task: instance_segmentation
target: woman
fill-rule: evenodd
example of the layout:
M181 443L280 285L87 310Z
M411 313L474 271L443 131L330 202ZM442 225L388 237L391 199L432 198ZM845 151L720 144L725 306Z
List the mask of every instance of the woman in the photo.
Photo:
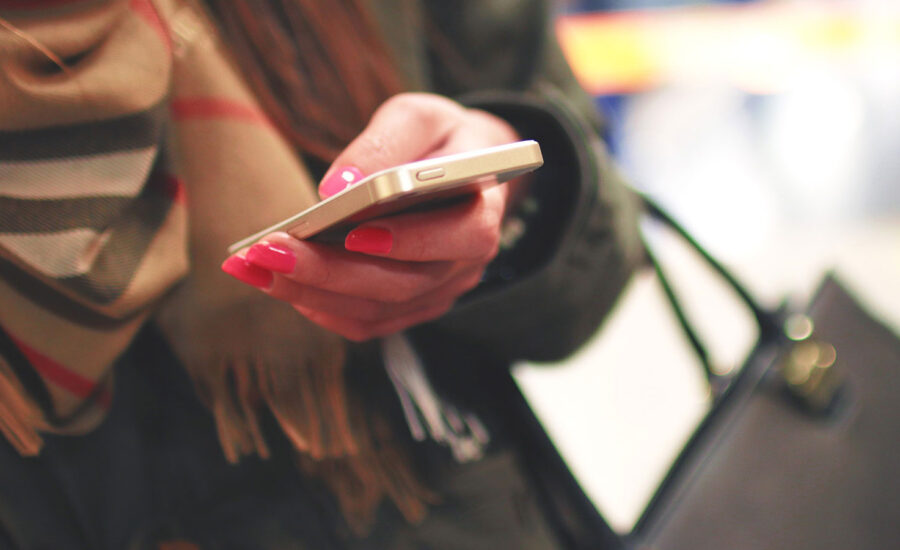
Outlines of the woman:
M2 26L0 234L0 424L6 437L0 446L0 541L9 547L100 548L558 548L582 535L613 538L576 517L577 504L554 492L560 479L541 479L545 442L523 427L523 412L507 373L511 361L563 358L595 331L640 256L632 204L603 153L590 100L578 88L553 41L543 2L310 2L83 1L0 2ZM226 245L301 209L322 197L378 169L421 158L521 139L539 140L546 164L527 181L494 187L460 206L369 222L352 231L343 245L305 243L280 234L226 259Z

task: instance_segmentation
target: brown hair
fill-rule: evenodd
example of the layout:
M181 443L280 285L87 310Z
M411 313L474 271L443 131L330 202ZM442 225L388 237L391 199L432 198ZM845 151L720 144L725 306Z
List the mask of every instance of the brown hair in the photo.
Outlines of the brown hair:
M264 110L287 140L302 154L330 163L364 127L377 107L389 97L403 90L402 81L373 20L361 0L205 0L219 24L222 36ZM428 505L437 501L436 495L420 483L402 446L395 441L380 410L363 410L365 399L352 391L347 394L353 440L347 445L357 450L315 457L316 453L298 452L296 459L304 473L322 480L335 496L351 530L361 536L371 528L379 502L389 497L408 521L415 524L424 518ZM332 422L340 432L340 419L332 418L321 421ZM334 391L328 391L320 399L336 399Z
M370 14L360 0L206 0L218 20L224 37L262 106L285 137L301 152L330 161L361 131L376 108L386 99L403 90L402 81Z

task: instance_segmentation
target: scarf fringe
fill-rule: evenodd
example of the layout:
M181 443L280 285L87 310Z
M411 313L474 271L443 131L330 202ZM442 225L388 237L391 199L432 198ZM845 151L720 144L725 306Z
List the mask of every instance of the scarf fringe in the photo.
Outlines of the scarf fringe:
M34 456L38 455L43 445L43 440L37 430L43 426L42 413L37 405L27 398L27 394L14 376L10 377L7 373L0 371L0 431L21 456Z
M296 451L296 461L305 474L321 479L335 496L348 526L358 536L364 536L372 527L379 504L386 498L391 500L407 521L414 524L424 520L429 506L440 502L437 494L425 487L413 472L407 456L393 440L390 427L386 419L376 411L367 410L361 397L348 396L341 367L299 366L288 373L264 366L261 360L223 362L196 383L214 417L223 452L229 462L236 463L243 456L255 453L265 459L271 455L261 430L258 412L260 405L267 406ZM40 408L30 400L16 377L0 368L0 432L22 456L37 456L44 443L39 431L47 429ZM330 365L343 365L343 352L339 361Z
M257 410L262 405L266 406L296 451L296 460L303 473L320 478L335 496L348 525L360 537L371 529L379 503L386 498L392 501L408 522L417 523L424 519L428 506L438 502L437 496L418 481L405 455L392 441L390 428L386 420L376 412L366 409L361 398L348 394L343 375L344 358L343 352L318 366L302 363L289 370L273 368L258 359L221 363L204 381L204 394L213 413L224 455L233 464L243 456L255 453L264 458L271 455L261 431Z
M409 523L418 524L426 518L428 506L437 504L440 500L437 494L421 483L414 474L406 454L392 441L387 421L377 413L367 412L359 400L352 400L351 413L359 450L354 456L316 461L307 456L297 455L299 467L308 475L322 479L336 497L347 524L356 536L363 536L370 531L374 523L379 503L385 498L389 498Z

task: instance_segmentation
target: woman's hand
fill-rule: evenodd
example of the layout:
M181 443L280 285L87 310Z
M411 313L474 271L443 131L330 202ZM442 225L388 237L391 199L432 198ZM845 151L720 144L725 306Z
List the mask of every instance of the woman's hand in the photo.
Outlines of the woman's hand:
M225 261L222 270L288 303L312 321L351 340L361 341L394 333L445 314L460 296L478 284L485 268L498 252L501 226L509 194L509 183L485 189L470 199L441 209L397 215L365 222L348 233L344 248L294 239L285 233L275 233ZM320 196L328 197L367 174L407 162L517 141L517 133L504 121L488 113L464 107L448 99L436 95L410 93L395 96L379 107L366 129L339 155L319 186Z

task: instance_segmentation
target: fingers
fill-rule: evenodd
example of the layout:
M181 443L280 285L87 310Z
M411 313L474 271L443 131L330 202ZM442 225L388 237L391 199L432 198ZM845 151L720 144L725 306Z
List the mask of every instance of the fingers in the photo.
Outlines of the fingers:
M348 235L343 248L297 240L281 232L226 260L222 269L235 277L289 303L309 319L352 340L362 340L390 334L443 315L460 296L478 284L485 266L497 254L502 220L509 192L508 184L492 186L461 202L431 210L386 217L360 225ZM403 163L515 141L519 137L507 123L490 114L466 108L444 97L419 93L398 95L384 103L375 113L366 129L337 157L319 187L320 196L327 197L371 174Z
M407 302L445 283L458 273L459 267L453 262L400 262L389 259L361 255L347 252L336 247L296 240L284 233L274 233L246 251L246 260L254 267L272 271L281 275L280 279L287 279L298 285L312 287L337 294L388 302ZM278 296L280 290L273 287L266 290Z
M368 323L381 323L388 320L400 318L430 309L437 305L452 304L458 297L478 284L483 271L479 266L461 270L457 275L428 293L407 301L395 302L366 298L360 298L324 291L318 288L297 284L287 278L276 276L273 284L267 292L272 296L290 303L296 307L309 311L315 311L342 318Z
M245 256L232 256L226 263L240 264L246 273L229 273L259 288L271 296L287 302L312 321L349 339L359 341L386 335L435 318L449 310L460 296L475 287L482 277L484 266L483 262L442 262L414 263L362 256L324 245L317 245L295 240L285 234L275 234L248 250Z
M487 189L457 204L451 206L382 218L359 226L349 233L345 241L345 248L352 251L402 261L417 262L466 261L480 261L485 264L497 254L507 191L505 185Z

